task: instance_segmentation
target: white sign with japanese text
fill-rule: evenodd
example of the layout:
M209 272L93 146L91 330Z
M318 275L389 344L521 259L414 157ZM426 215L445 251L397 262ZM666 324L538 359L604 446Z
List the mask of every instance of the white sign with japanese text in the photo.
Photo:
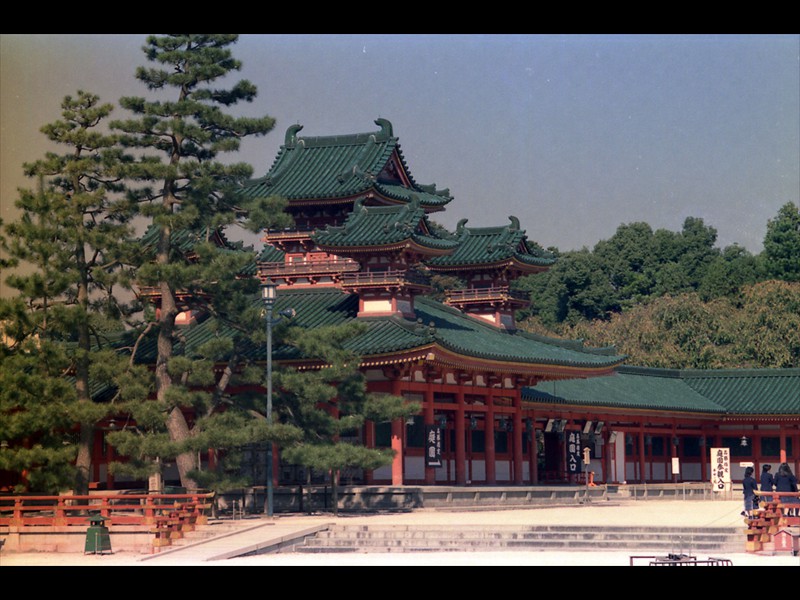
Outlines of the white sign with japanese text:
M730 488L731 477L730 448L710 448L710 454L712 470L711 476L712 488L713 492L722 492Z

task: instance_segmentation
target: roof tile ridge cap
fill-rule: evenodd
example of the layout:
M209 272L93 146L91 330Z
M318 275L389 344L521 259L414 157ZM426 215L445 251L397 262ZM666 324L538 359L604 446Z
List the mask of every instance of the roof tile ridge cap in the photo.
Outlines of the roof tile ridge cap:
M711 369L690 369L692 368L681 369L681 376L694 379L703 378L738 378L749 377L753 378L770 377L796 377L800 376L800 368L795 367L783 368L745 368L727 367L729 368Z
M683 379L683 373L681 369L676 369L661 367L651 367L639 365L621 365L616 368L617 373L622 374L638 375L670 378Z
M621 360L625 360L627 355L616 354L615 346L595 347L586 346L583 339L576 339L572 340L568 339L542 335L520 329L516 329L516 334L532 340L553 345L567 349L594 355L609 356L613 356L617 357ZM612 350L615 354L612 355L606 354Z

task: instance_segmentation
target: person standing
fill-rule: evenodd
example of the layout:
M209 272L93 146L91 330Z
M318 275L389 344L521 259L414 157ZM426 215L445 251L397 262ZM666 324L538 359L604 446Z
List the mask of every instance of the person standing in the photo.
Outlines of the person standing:
M744 499L744 509L741 513L742 516L753 517L754 501L758 487L758 483L753 476L754 471L754 467L747 467L744 474L744 478L742 482Z
M769 495L765 495L765 492L771 492L774 488L774 477L771 471L771 465L768 464L763 465L760 480L760 490L762 499L766 502L771 501L772 497Z
M797 479L788 464L784 461L779 467L774 479L775 487L776 492L798 492ZM786 516L796 516L800 515L800 508L796 508L795 505L800 504L800 498L785 496L779 498L780 503L787 507Z

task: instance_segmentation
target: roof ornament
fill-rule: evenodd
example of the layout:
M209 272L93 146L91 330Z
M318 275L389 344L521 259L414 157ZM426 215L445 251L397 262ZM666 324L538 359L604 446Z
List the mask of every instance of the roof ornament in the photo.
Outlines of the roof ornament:
M511 226L508 228L513 231L518 231L520 228L520 223L518 218L512 215L508 217L511 222Z
M362 198L357 198L354 202L353 208L353 212L360 212L365 209L364 208L363 203L364 199Z
M381 138L389 138L393 137L393 128L391 122L383 118L379 118L374 121L376 125L380 126L381 130L379 134Z
M292 147L296 144L297 140L297 133L303 129L303 126L298 123L290 126L286 131L284 145L288 147Z
M460 236L465 233L465 226L468 221L468 219L466 218L462 218L457 224L456 231L456 235Z

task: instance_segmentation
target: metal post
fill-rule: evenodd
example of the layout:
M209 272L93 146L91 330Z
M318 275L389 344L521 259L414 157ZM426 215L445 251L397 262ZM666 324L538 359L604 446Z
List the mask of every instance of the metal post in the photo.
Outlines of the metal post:
M273 325L279 322L282 316L293 318L295 314L294 309L289 308L280 312L277 319L273 319L273 309L276 297L277 284L268 278L261 284L262 298L265 307L267 343L266 370L267 385L266 416L268 426L272 424L272 331ZM274 512L273 491L273 442L267 441L267 493L266 512L267 516L272 517Z
M266 416L268 426L272 425L272 333L273 321L272 317L277 285L268 277L261 285L262 298L265 307L267 344L266 345L266 375L267 383ZM268 517L272 517L274 513L273 496L273 444L268 439L267 444L266 468L267 488L266 513Z
M266 323L267 331L267 401L266 416L268 425L272 425L272 302L267 305ZM272 517L274 512L273 495L273 452L272 443L268 441L267 444L267 516Z

